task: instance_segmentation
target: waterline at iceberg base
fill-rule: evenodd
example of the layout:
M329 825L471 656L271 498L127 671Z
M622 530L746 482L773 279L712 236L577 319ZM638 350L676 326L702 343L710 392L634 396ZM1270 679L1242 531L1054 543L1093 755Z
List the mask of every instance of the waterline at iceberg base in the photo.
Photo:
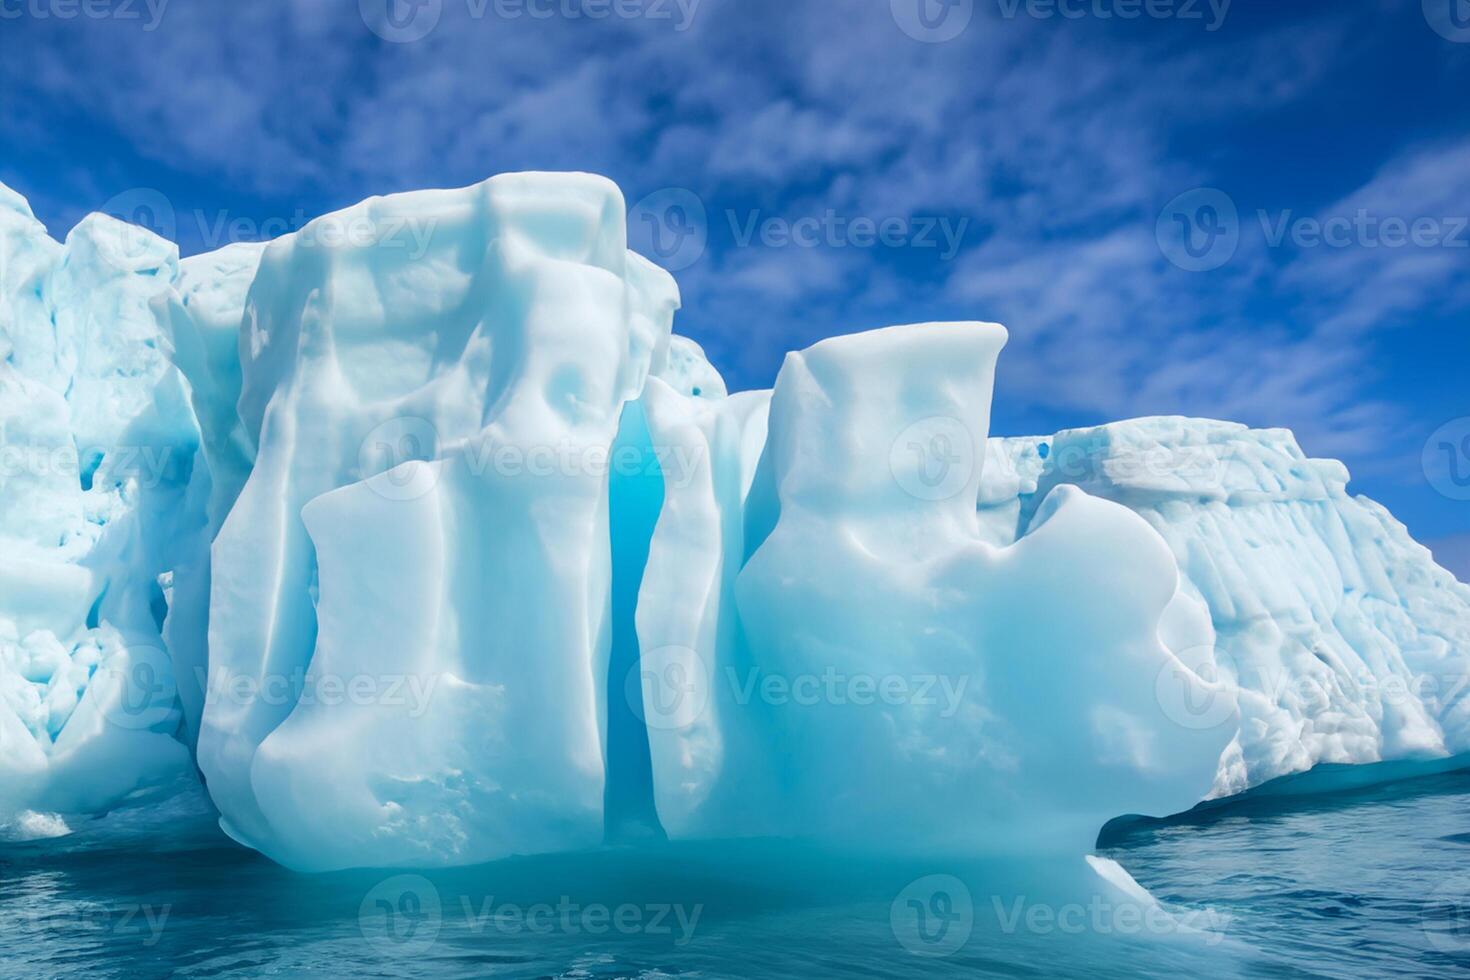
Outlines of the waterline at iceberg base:
M1163 817L1305 773L1395 763L1394 776L1450 767L1470 748L1470 594L1378 504L1348 494L1341 464L1305 458L1289 432L1178 418L1141 419L1041 438L990 439L989 405L1007 331L991 323L916 324L833 338L788 356L772 391L731 393L695 343L671 333L680 297L671 276L626 248L625 202L610 181L583 174L511 174L468 188L377 197L276 240L188 258L147 231L93 214L57 244L16 194L0 187L0 784L0 813L12 837L51 837L112 820L165 838L181 799L243 844L296 871L460 868L526 855L590 854L605 844L706 854L711 842L804 840L878 860L928 853L1078 870L1080 887L1147 912L1155 903L1117 865L1090 856L1102 825L1124 813ZM913 907L944 922L943 887Z

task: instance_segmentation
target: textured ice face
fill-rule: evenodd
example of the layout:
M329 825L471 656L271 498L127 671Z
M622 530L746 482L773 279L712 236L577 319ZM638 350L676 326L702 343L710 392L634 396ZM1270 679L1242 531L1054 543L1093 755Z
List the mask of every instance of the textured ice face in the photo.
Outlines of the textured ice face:
M184 777L189 767L173 665L160 634L172 570L179 564L179 548L201 524L209 485L186 385L168 357L166 322L178 271L175 247L145 231L94 214L74 229L64 246L52 241L19 197L6 189L0 195L0 478L0 819L25 810L95 811Z
M1285 430L1254 431L1232 423L1156 417L1061 433L1050 439L995 440L989 448L997 479L981 492L981 518L996 539L1015 534L1051 488L1068 483L1132 508L1159 532L1180 564L1186 594L1208 609L1216 633L1215 656L1222 679L1239 689L1240 720L1206 700L1179 717L1181 728L1234 731L1210 795L1223 797L1321 763L1369 763L1387 760L1441 758L1470 751L1470 704L1464 680L1470 667L1470 589L1441 568L1379 504L1346 493L1347 471L1336 461L1308 459Z

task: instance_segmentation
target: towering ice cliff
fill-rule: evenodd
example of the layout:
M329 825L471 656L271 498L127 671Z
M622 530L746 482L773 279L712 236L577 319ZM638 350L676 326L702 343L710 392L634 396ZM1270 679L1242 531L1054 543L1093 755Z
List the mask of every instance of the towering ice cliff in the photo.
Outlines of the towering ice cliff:
M1289 435L1212 422L1149 419L1031 439L987 439L991 389L1006 331L990 323L921 324L831 339L787 358L773 391L732 394L696 344L670 334L679 294L670 276L627 250L623 200L610 182L586 175L520 174L466 188L372 199L268 244L241 244L179 262L173 246L141 230L93 215L58 245L8 189L0 194L0 823L22 809L99 813L199 771L228 833L293 868L456 865L638 836L806 835L884 847L1083 852L1106 819L1131 810L1163 815L1326 762L1445 759L1470 750L1470 591L1434 564L1381 507L1347 494L1341 465L1305 459Z
M677 295L671 277L626 250L622 196L601 178L511 175L460 191L399 195L322 218L267 249L243 312L240 415L256 454L254 468L215 541L209 629L211 684L199 746L199 764L230 833L294 866L472 863L511 854L590 846L601 841L610 573L607 460L624 404L639 394L655 359L664 355ZM402 229L401 246L330 233L332 223Z

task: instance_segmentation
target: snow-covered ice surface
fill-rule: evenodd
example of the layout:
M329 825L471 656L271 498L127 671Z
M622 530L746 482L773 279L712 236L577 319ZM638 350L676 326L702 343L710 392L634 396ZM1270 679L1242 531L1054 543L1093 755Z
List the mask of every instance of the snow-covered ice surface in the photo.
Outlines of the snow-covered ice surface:
M988 438L989 401L1006 331L988 323L919 324L835 338L788 357L773 391L732 393L697 345L671 333L679 292L669 275L626 249L625 202L611 182L586 174L512 174L465 189L376 197L276 240L179 260L171 243L97 215L56 243L15 193L0 189L0 825L19 838L62 834L124 804L146 803L201 774L231 835L295 869L453 866L632 837L806 836L865 847L1082 854L1103 822L1126 811L1164 815L1326 763L1430 763L1470 751L1470 595L1378 505L1348 495L1342 465L1306 459L1289 434L1208 421L1153 418L1023 440Z
M1155 417L1060 433L1053 437L995 440L987 446L988 474L980 498L980 515L992 540L1014 539L1059 485L1072 485L1132 508L1157 530L1177 559L1188 597L1207 606L1213 625L1214 661L1221 677L1239 690L1239 718L1224 702L1185 702L1177 721L1186 729L1230 729L1236 733L1216 772L1211 797L1227 796L1323 763L1375 763L1388 760L1438 760L1470 752L1470 588L1436 564L1381 505L1347 492L1348 472L1336 461L1307 459L1287 430L1254 431L1233 423Z

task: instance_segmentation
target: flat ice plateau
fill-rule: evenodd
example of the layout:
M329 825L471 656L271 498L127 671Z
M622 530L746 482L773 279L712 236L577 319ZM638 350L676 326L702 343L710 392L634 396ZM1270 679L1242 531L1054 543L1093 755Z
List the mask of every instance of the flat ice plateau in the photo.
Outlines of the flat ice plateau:
M227 833L292 868L437 867L590 847L623 835L812 837L864 847L1084 855L1107 819L1129 812L1165 815L1327 764L1438 763L1470 751L1470 594L1378 504L1349 494L1342 464L1306 458L1289 432L1182 418L1143 419L1025 439L989 438L990 401L1007 331L988 323L916 324L833 338L787 356L772 391L732 393L695 343L671 333L680 296L670 275L627 249L625 201L612 182L585 174L511 174L464 189L376 197L279 239L179 260L176 247L142 229L93 214L58 244L15 193L0 186L0 823L27 835L65 833L66 822L204 785Z

